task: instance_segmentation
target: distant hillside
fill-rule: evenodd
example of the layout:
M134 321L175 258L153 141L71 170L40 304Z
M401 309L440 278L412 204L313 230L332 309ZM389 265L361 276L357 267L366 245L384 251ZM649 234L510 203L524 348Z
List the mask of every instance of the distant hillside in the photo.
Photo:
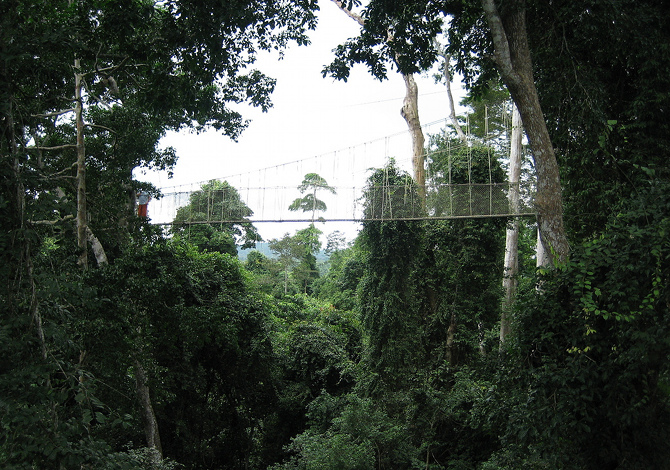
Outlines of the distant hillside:
M276 254L270 250L268 242L261 242L256 244L256 248L248 249L243 249L238 247L238 258L242 261L246 261L249 252L256 250L269 258L277 258ZM328 260L329 256L322 250L316 255L317 262L324 262Z

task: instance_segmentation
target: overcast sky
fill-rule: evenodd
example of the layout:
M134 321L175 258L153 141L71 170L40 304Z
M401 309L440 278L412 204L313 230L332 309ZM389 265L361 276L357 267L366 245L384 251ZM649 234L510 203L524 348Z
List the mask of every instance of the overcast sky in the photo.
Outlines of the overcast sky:
M170 134L162 141L163 145L175 147L179 158L172 180L164 172L140 173L136 175L139 180L151 182L166 192L197 187L196 183L217 179L309 158L316 157L349 148L355 148L359 159L370 159L369 167L377 164L378 160L372 157L372 149L385 145L387 149L373 150L380 158L386 150L399 160L408 159L411 153L406 124L400 114L405 89L402 77L391 70L388 81L380 82L372 77L363 66L355 67L347 83L321 77L321 70L333 57L332 51L336 46L359 32L359 25L343 13L331 1L321 0L318 29L310 33L310 46L292 46L281 61L276 54L264 54L255 67L278 81L272 97L273 106L266 114L252 108L239 108L244 117L253 120L236 143L214 131L198 134ZM444 85L434 83L432 75L416 76L419 88L419 110L422 124L440 121L448 116L448 102ZM293 177L280 176L290 184L299 184L305 172L320 170L296 166ZM287 226L274 228L266 237L293 230ZM462 93L458 86L452 86L457 103ZM437 125L426 130L435 133L443 126ZM267 227L259 226L261 233L269 231ZM323 232L333 231L326 226ZM388 145L395 146L390 152Z

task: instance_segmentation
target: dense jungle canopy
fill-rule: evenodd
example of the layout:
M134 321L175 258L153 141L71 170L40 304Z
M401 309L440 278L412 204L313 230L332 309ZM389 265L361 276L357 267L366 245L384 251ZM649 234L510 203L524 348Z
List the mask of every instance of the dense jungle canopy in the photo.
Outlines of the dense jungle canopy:
M334 191L318 174L308 173L293 209L313 213L309 227L269 242L274 258L254 250L241 262L235 252L261 239L252 222L188 225L204 220L194 209L211 188L229 195L213 203L233 205L244 221L251 212L228 182L210 181L179 213L171 232L152 225L136 211L138 193L159 197L159 189L132 179L135 168L173 169L177 156L174 149L158 150L167 131L213 129L236 140L249 124L233 105L243 102L270 111L274 79L253 68L258 52L309 44L309 32L317 27L317 0L288 1L6 0L0 4L0 466L7 469L576 469L669 469L670 402L670 4L647 0L431 0L336 2L360 18L361 32L323 59L325 75L346 80L351 67L362 64L380 80L393 71L410 74L428 71L446 53L468 89L467 105L476 112L488 105L506 119L514 101L523 119L537 192L537 220L519 220L517 289L513 304L503 303L505 238L512 221L504 218L445 220L370 220L350 243L337 231L327 236L328 262L317 263L323 233L314 213L327 211L316 190ZM503 131L495 145L476 135L445 163L441 151L459 138L448 128L426 143L426 183L506 181L508 135ZM403 188L383 194L398 213L438 212L446 194L427 192L392 162L370 172L363 201L366 211L380 211L379 187ZM536 267L535 245L538 227L552 263ZM501 340L502 315L509 319L509 333Z

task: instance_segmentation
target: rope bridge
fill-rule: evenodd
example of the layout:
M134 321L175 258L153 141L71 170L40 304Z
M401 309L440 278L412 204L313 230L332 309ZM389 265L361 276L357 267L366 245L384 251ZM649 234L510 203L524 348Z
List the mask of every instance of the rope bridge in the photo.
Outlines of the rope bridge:
M152 201L149 213L153 223L162 225L187 224L286 222L361 222L371 220L416 220L529 216L534 215L529 184L494 183L490 184L443 184L425 186L426 201L421 200L414 185L382 185L365 188L349 187L334 188L337 194L316 194L318 199L325 203L327 210L321 211L292 212L287 209L292 201L300 195L295 187L263 187L237 188L230 186L220 189L176 192L165 194L158 200ZM518 205L509 195L518 194Z
M420 190L408 175L406 185L379 184L373 187L368 180L371 170L386 168L391 161L402 173L412 174L412 157L391 160L390 155L406 155L411 142L407 131L365 143L316 156L206 182L163 190L163 196L150 201L148 214L151 223L159 225L190 224L286 222L360 222L368 220L414 220L533 216L533 183L528 181L517 184L501 183L505 177L495 176L497 161L491 146L483 147L471 142L449 144L425 154L428 171L425 192ZM289 207L298 199L305 196L301 181L308 174L318 175L328 186L307 190L316 205L300 205L300 211L290 211ZM426 133L429 126L444 125L445 119L423 126ZM503 149L498 153L504 161L507 152Z

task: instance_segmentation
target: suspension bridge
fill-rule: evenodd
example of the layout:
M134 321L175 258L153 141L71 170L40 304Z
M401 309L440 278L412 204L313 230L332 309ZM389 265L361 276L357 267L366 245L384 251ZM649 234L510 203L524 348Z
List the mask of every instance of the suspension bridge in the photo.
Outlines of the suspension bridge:
M492 167L499 164L490 146L487 152L488 161L474 161L470 150L472 143L457 144L425 154L425 162L441 162L438 170L429 171L436 165L428 165L427 186L418 189L410 177L401 184L382 181L374 186L367 181L373 170L386 168L391 161L401 170L411 175L411 157L394 159L394 155L408 154L409 136L405 132L344 149L283 164L179 187L161 188L162 196L151 201L149 205L149 216L152 223L160 225L183 224L316 222L361 222L369 220L407 220L479 218L525 216L533 216L533 185L531 181L513 184L495 180L492 176ZM310 173L316 173L327 182L329 190L318 188L310 189L312 200L322 202L326 210L320 210L315 206L302 211L292 211L288 208L295 200L307 196L298 189L305 175ZM428 126L445 122L439 121Z

